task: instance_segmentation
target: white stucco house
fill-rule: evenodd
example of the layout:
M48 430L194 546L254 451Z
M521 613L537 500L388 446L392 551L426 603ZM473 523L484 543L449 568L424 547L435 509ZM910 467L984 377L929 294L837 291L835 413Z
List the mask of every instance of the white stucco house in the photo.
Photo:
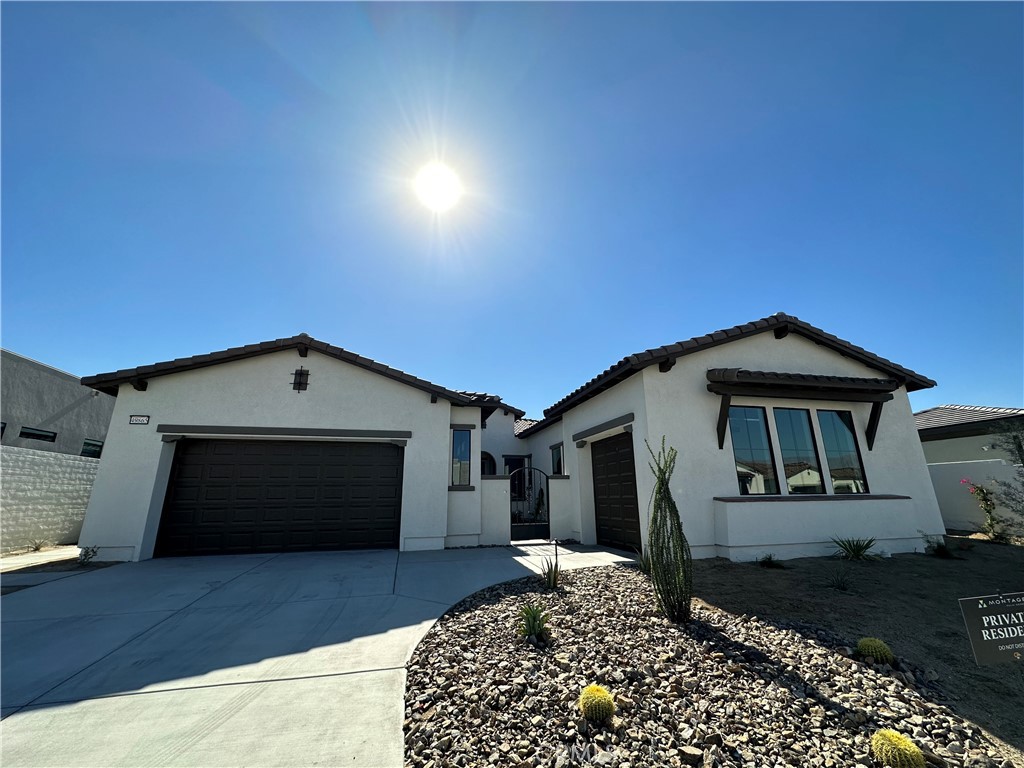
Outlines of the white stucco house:
M407 550L503 544L526 538L551 538L630 549L644 546L652 481L645 442L670 444L680 451L672 488L695 556L748 560L770 552L781 558L830 553L832 537L876 537L879 549L897 553L921 547L921 533L942 533L943 525L906 394L935 382L788 315L779 315L625 357L532 420L497 396L445 388L304 335L90 377L82 382L118 398L81 538L82 546L98 546L100 559L137 560L156 556L371 547Z

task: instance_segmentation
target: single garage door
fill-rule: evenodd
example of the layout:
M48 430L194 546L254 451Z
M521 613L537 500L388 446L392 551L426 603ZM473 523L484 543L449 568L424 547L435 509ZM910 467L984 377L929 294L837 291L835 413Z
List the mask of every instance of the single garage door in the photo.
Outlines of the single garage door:
M598 544L633 551L641 549L641 538L632 437L632 433L624 433L619 435L592 443L592 456L594 487L596 531Z
M397 547L399 541L403 448L389 443L216 440L186 439L178 442L156 544L155 556L165 556Z

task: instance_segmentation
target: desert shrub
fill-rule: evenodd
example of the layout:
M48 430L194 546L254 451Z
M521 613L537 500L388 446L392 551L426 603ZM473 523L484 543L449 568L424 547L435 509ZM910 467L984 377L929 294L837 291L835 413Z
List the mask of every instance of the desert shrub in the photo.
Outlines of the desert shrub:
M36 552L40 551L45 548L48 544L47 540L38 539L30 541L29 547L31 551Z
M895 656L887 644L883 641L876 638L866 637L859 640L856 647L856 653L862 657L872 657L876 663L885 664L893 664L895 660Z
M684 622L690 619L693 588L692 577L692 559L688 541L683 533L679 512L670 491L670 480L678 454L674 448L666 448L663 436L661 448L656 455L645 440L653 461L649 466L655 477L655 486L652 492L648 542L650 562L650 575L660 609L671 622Z
M778 569L784 569L785 567L783 563L777 559L773 553L766 553L756 561L761 568Z
M550 589L557 589L560 576L560 567L556 560L549 558L545 558L542 564L542 577L547 588Z
M871 739L871 750L874 757L885 766L892 768L924 768L926 762L923 753L913 742L910 738L890 729L883 729L876 732Z
M607 689L600 685L593 684L585 687L581 692L578 702L579 709L586 719L596 723L604 722L611 718L615 711L614 699Z
M649 576L651 572L651 563L649 549L647 550L640 548L636 550L637 554L637 564L640 571L644 574Z
M546 612L543 605L539 603L528 603L521 608L519 615L519 622L518 633L523 639L543 643L550 639L550 631L547 624L550 619L550 614Z
M849 591L850 583L850 571L848 567L839 567L830 572L827 581L827 585L831 588L843 592Z
M875 559L870 551L877 541L872 537L870 538L833 538L831 539L837 548L835 554L843 559L852 560L864 560Z
M993 542L1006 543L1010 538L1009 520L996 513L997 501L996 497L992 490L980 484L975 483L968 478L963 478L960 484L967 485L969 491L975 498L985 517L981 529Z
M943 535L928 535L920 531L924 544L924 550L926 554L945 559L956 559L956 555L952 551L946 543Z
M78 562L83 565L89 564L98 552L98 546L92 546L90 547L81 547L78 556Z

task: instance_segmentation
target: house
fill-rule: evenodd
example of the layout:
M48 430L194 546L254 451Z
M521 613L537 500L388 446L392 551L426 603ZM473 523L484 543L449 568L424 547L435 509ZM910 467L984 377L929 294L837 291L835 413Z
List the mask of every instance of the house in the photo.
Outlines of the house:
M1006 452L995 443L994 434L1009 430L1024 431L1024 409L950 404L926 409L915 414L915 421L945 525L950 530L976 530L981 528L986 519L976 499L961 481L967 479L990 486L994 480L1011 480L1014 475L1013 465L1024 463L1024 446L1017 437L1015 452ZM1007 510L997 507L996 515L1007 516Z
M163 555L391 546L404 550L497 544L528 538L570 539L631 550L644 545L652 484L646 442L659 445L662 437L681 452L672 487L694 555L752 559L768 552L784 557L826 554L835 536L873 536L888 553L920 548L920 532L941 533L942 524L906 392L935 385L931 380L788 315L781 314L626 357L531 420L496 395L450 390L304 335L85 378L82 383L118 397L104 462L100 469L81 540L100 549L100 559L140 559Z
M71 544L77 541L114 405L114 398L83 386L78 377L5 349L0 351L0 504L3 510L0 551L6 552L27 547L36 542Z

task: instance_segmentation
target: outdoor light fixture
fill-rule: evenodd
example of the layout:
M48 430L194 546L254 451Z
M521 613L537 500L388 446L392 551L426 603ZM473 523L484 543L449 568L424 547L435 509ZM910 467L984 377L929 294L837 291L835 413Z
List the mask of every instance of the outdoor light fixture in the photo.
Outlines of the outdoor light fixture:
M292 386L294 390L299 392L304 391L308 388L309 375L309 371L301 367L294 371Z

